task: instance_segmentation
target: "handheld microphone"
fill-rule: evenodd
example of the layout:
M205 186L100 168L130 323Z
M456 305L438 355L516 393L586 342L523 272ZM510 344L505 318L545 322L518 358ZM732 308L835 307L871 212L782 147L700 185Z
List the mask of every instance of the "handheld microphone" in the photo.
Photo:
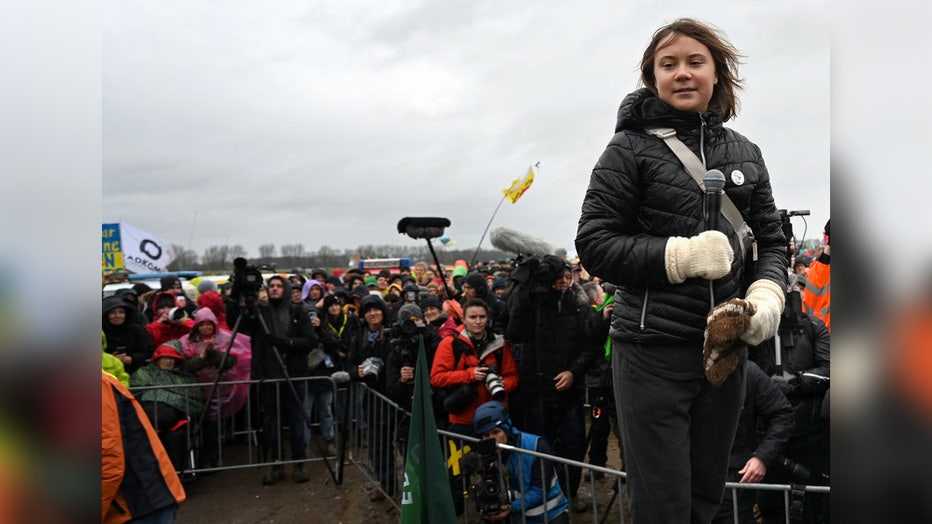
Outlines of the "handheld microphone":
M705 226L705 230L718 230L719 222L719 218L721 214L721 206L723 189L725 184L725 179L724 175L720 170L712 169L707 172L703 179L705 190L704 210Z

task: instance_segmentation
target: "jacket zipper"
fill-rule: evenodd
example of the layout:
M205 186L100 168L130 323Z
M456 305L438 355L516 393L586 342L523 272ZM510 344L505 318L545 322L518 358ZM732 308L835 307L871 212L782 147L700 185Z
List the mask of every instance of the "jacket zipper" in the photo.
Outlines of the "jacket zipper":
M702 161L703 167L707 169L706 164L706 159L704 149L704 137L706 126L706 121L704 115L700 113L699 118L700 116L700 156Z
M640 323L640 329L643 331L645 327L646 311L648 302L649 292L649 288L645 288L644 298L642 307Z

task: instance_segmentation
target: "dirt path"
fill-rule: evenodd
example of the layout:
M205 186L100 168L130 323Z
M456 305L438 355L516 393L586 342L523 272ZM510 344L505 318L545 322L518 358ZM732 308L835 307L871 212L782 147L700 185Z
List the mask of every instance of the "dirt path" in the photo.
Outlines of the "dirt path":
M373 487L358 467L347 461L342 485L338 486L332 481L324 483L330 474L322 461L317 460L306 465L311 482L296 484L291 477L292 466L286 466L286 478L275 486L263 486L260 481L266 472L265 468L246 468L200 475L187 489L188 499L182 504L176 523L181 524L197 524L215 522L230 524L276 523L287 524L323 523L328 524L398 524L400 515L393 504L386 500L371 502L369 497ZM584 475L579 497L589 501L594 488L601 512L607 506L612 494L612 481L608 478L592 482ZM618 467L617 446L610 440L609 467ZM591 508L585 513L574 516L574 522L591 522L593 515ZM609 522L618 522L616 499ZM235 458L238 448L233 446L231 458Z
M252 468L201 475L188 490L188 500L182 504L176 523L181 524L196 524L212 522L223 522L229 524L266 523L289 523L397 524L400 514L389 501L369 502L370 484L356 466L346 465L343 485L337 486L331 481L324 485L328 472L321 462L309 463L310 483L296 484L291 478L291 467L286 467L286 479L273 486L261 486L261 479L266 470Z

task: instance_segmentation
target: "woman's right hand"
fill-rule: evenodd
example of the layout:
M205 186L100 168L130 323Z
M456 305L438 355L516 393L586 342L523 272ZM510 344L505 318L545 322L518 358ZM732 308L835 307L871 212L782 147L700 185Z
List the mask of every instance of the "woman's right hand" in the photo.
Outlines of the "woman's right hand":
M474 376L476 381L481 382L485 380L488 370L489 369L485 367L478 366L474 368Z
M679 237L669 237L665 249L665 263L668 279L671 283L678 284L684 282L687 278L698 277L711 280L719 279L729 274L734 257L734 252L727 238L721 231L704 231L698 235L689 238Z

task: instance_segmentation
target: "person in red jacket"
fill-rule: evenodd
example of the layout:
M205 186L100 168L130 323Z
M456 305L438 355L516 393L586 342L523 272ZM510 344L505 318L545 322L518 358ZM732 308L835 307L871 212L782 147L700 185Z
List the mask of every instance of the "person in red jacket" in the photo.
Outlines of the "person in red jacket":
M194 321L188 317L183 307L177 306L174 293L167 291L158 294L154 300L155 320L145 327L153 341L153 347L158 347L167 341L179 339L190 332L194 325ZM183 314L183 318L173 318L173 312Z
M507 405L506 395L517 388L519 377L518 368L510 348L501 335L495 335L488 328L488 306L482 299L469 299L463 305L463 325L459 327L455 335L446 336L437 347L430 375L431 386L443 390L446 400L443 406L447 409L450 425L448 431L471 437L475 436L473 428L473 416L479 406L490 400L498 400ZM450 464L451 484L457 516L462 514L464 507L462 495L463 485L458 460L453 459L454 455L468 451L463 443L448 439L451 456ZM492 370L493 365L496 369L505 393L493 396L487 378ZM448 402L457 397L462 398L462 402Z
M186 497L182 484L169 457L143 409L125 386L112 376L102 371L102 452L101 456L102 488L102 524L122 523L144 518L146 522L173 522L180 504Z

